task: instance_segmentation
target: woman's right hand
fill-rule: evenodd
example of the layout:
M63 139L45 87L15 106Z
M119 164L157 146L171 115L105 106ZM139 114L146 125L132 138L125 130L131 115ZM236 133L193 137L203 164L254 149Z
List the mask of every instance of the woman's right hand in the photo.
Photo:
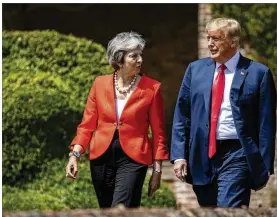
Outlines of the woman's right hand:
M77 158L75 156L71 156L69 159L68 163L66 167L66 177L73 179L76 179L78 171L77 166Z

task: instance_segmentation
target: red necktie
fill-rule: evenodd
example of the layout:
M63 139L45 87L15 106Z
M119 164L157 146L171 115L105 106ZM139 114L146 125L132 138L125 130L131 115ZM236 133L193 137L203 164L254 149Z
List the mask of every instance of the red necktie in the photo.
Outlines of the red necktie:
M212 96L211 113L209 139L209 158L212 158L216 152L216 133L218 118L224 93L225 81L225 76L224 71L227 67L223 64L221 65L220 66L220 70L215 80L214 81L212 89Z

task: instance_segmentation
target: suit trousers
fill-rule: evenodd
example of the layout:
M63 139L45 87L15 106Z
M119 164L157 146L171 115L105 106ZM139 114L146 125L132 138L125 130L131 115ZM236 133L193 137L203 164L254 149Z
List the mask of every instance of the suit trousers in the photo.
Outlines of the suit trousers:
M193 189L196 194L198 201L200 206L207 207L234 207L249 206L251 190L249 182L250 182L250 174L246 158L243 149L240 144L239 140L218 140L216 146L217 144L217 149L216 153L210 161L211 165L211 183L206 185L194 185Z
M90 166L91 172L92 182L94 186L100 208L104 208L113 207L119 204L123 204L127 207L136 207L140 206L141 199L142 189L146 174L148 166L139 163L131 159L123 150L120 143L118 131L116 130L112 141L107 151L102 155L98 158L90 161Z

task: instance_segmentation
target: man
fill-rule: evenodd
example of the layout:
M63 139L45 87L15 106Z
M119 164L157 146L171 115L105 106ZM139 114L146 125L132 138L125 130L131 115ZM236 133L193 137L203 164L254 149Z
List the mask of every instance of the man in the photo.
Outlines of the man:
M217 18L208 23L206 27L208 46L211 57L198 60L189 64L180 89L175 109L172 133L171 160L174 164L174 172L179 179L193 184L193 189L196 194L200 206L209 207L249 207L251 189L258 190L265 186L274 169L275 138L276 130L276 91L272 75L269 68L259 63L244 57L238 52L241 30L240 25L235 19Z

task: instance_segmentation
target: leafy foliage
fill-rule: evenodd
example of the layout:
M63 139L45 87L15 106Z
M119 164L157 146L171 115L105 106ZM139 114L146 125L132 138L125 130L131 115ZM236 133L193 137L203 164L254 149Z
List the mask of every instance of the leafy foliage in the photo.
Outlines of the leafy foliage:
M6 211L11 210L15 211L20 210L61 210L81 208L98 208L98 204L91 180L90 176L89 163L85 158L81 160L78 165L78 178L73 181L65 178L65 166L68 159L60 160L56 159L48 162L46 167L38 174L36 179L32 182L27 184L22 188L7 186L3 185L3 210ZM147 177L144 184L142 199L142 206L153 207L174 207L176 203L173 194L165 183L162 183L161 188L150 199L147 195L149 177Z
M150 176L146 176L145 182L144 183L142 195L141 206L150 207L176 207L176 201L173 193L169 188L167 184L163 182L161 182L161 186L159 190L158 188L158 191L154 193L152 197L148 197L147 192L148 194L148 185L150 178Z
M271 69L274 74L275 82L277 82L277 27L277 4L210 4L214 18L223 16L226 17L231 17L236 19L240 22L242 29L242 47L248 50L247 46L251 46L250 47L249 53L246 55L266 65Z
M50 159L64 156L68 151L68 146L74 135L78 123L80 122L86 99L92 83L97 75L106 74L112 70L107 64L105 56L105 49L100 45L86 39L63 35L53 31L35 31L27 32L17 31L11 32L7 31L3 31L3 91L3 184L20 185L30 180Z

